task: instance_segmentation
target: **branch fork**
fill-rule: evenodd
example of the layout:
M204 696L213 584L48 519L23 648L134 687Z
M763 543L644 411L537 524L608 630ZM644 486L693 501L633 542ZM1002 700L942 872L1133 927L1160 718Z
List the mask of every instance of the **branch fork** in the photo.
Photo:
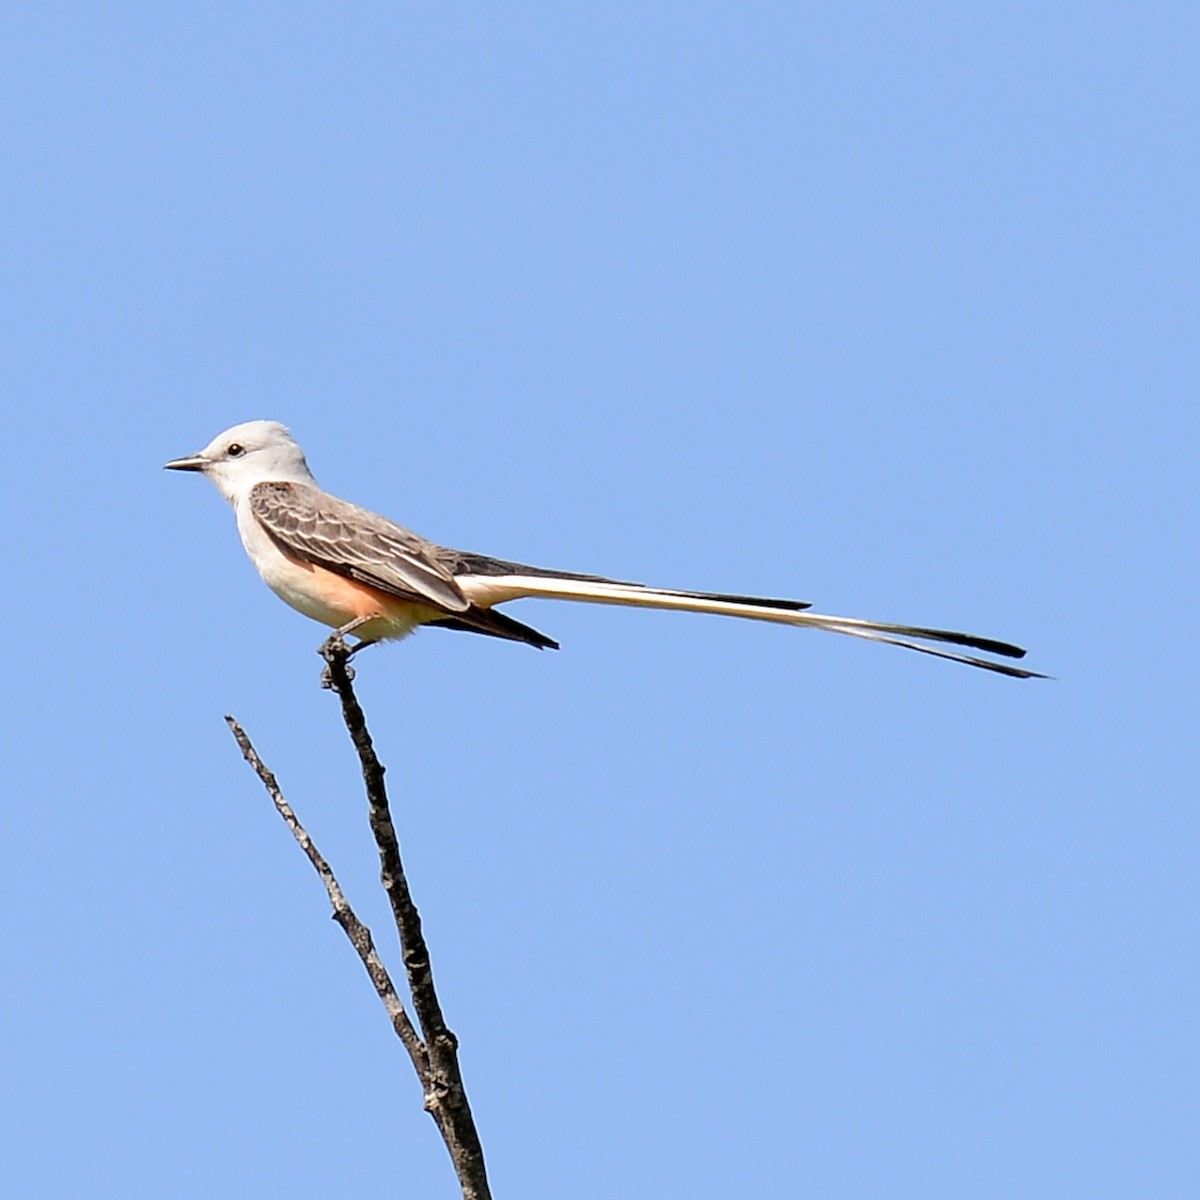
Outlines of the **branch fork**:
M341 629L324 642L318 652L325 661L320 685L338 694L345 723L358 756L368 801L370 824L379 852L382 881L398 932L412 1008L420 1028L419 1034L374 944L371 931L354 913L329 865L286 800L273 773L265 765L240 724L231 715L225 718L246 762L255 771L279 813L325 886L335 919L355 949L414 1068L422 1086L425 1109L431 1114L451 1157L464 1200L491 1200L482 1148L466 1094L458 1059L458 1039L445 1023L434 983L429 952L422 932L420 916L409 890L384 782L385 768L377 757L362 709L353 690L354 673L348 661L365 643L348 648Z

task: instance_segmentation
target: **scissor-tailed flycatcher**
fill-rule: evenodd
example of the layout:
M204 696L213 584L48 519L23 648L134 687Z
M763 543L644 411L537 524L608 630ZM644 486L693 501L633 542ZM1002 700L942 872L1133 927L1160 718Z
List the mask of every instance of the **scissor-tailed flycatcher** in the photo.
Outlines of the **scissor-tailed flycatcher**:
M235 508L239 532L248 555L267 585L294 609L345 634L353 631L360 639L354 650L380 640L401 638L424 623L480 633L544 648L558 648L554 640L492 607L514 599L533 597L712 613L821 629L899 646L1019 678L1045 677L1021 668L923 644L927 642L948 643L1019 660L1026 651L1009 643L959 632L811 613L806 602L656 588L594 576L538 568L439 546L381 516L330 495L318 487L302 451L283 424L253 420L220 433L201 453L164 464L170 469L202 472Z

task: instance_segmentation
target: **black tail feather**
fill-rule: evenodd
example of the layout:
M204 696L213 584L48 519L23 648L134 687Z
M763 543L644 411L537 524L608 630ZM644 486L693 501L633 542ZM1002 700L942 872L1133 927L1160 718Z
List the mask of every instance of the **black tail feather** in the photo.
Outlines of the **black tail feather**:
M535 629L516 620L497 610L472 607L468 612L426 623L433 626L480 634L524 643L539 649L559 649L559 643Z

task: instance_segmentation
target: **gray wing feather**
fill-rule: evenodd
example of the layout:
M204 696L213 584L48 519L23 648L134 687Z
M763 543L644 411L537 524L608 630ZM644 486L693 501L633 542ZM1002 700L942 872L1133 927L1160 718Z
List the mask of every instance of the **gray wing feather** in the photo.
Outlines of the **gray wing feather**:
M309 484L272 481L257 484L249 494L250 509L269 535L286 553L401 598L429 604L452 613L465 612L470 606L445 562L448 552L388 519L330 495Z

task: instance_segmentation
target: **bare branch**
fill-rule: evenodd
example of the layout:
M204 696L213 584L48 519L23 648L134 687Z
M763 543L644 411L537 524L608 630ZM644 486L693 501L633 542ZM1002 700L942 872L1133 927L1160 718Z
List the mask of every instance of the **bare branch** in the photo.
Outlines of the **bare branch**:
M273 773L266 767L239 723L227 714L226 720L247 762L259 777L278 811L324 884L333 910L333 916L355 948L386 1010L395 1032L402 1042L426 1091L431 1086L428 1054L407 1013L385 966L376 951L369 928L361 922L348 903L330 867L284 797Z
M429 954L422 931L419 913L411 897L400 854L384 780L385 769L378 759L361 709L352 686L353 673L347 665L351 653L341 636L334 634L319 649L327 664L322 683L338 693L344 720L359 758L370 810L370 823L377 843L381 866L381 881L390 902L399 937L414 1008L424 1039L429 1061L425 1105L437 1123L451 1155L466 1200L491 1200L482 1148L465 1091L458 1059L458 1040L445 1023L434 984Z

